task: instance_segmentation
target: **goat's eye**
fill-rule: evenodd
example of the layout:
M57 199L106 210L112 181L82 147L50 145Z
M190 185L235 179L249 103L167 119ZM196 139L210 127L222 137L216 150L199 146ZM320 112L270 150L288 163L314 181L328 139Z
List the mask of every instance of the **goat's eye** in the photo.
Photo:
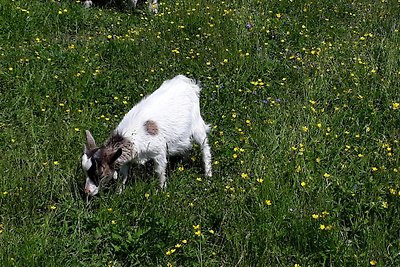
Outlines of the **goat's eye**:
M102 177L104 172L104 168L100 166L97 171L97 175L100 177Z

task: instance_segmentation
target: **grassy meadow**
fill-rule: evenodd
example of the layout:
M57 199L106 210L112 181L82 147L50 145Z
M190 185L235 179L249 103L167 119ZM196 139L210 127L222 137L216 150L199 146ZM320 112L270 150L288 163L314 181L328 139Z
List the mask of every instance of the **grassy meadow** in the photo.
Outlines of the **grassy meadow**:
M77 0L0 0L0 266L268 266L400 266L400 2L392 0L373 1L251 0L160 0L159 14L150 14L145 3L134 10L121 0L87 9ZM204 177L200 148L195 147L188 160L175 159L168 169L168 188L163 191L159 189L158 180L150 165L133 170L125 191L119 195L113 186L87 203L82 196L85 176L80 166L85 129L90 129L99 145L103 142L129 109L143 97L177 74L183 74L202 82L201 107L204 120L212 125L210 136L213 159L213 178Z

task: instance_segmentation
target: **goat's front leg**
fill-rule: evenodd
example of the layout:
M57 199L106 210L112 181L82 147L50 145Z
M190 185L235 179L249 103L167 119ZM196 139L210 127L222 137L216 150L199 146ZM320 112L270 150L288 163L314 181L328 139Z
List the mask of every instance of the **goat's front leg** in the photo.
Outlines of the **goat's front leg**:
M160 180L160 187L163 189L165 189L167 185L166 178L166 169L167 163L166 154L162 154L160 155L159 155L154 158L155 166L155 171L158 175Z
M124 164L126 165L122 166L119 172L120 178L121 176L122 181L117 190L117 193L120 195L125 188L125 186L128 176L129 169L130 165L128 164Z

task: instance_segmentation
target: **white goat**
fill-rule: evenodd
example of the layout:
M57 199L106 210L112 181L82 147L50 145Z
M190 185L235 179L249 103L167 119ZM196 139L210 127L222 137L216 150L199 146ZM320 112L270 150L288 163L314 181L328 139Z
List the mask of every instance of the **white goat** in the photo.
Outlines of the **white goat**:
M149 11L154 13L157 14L158 12L158 0L148 0L149 10ZM85 0L83 4L84 4L85 7L91 7L93 5L93 1L96 2L96 0ZM139 0L130 0L131 4L132 2L133 7L137 7L136 6Z
M85 193L92 196L97 194L102 181L109 181L113 178L117 180L118 172L122 177L122 185L120 190L121 192L126 182L130 161L142 164L153 158L155 165L155 170L159 177L161 189L166 187L166 168L168 155L182 154L192 148L192 139L201 146L206 176L212 176L211 159L211 153L207 136L210 128L203 120L200 113L199 96L201 88L194 81L182 75L178 75L172 79L164 82L160 88L134 106L126 115L102 147L96 147L95 141L90 132L86 130L86 144L82 158L82 166L87 175L85 189Z

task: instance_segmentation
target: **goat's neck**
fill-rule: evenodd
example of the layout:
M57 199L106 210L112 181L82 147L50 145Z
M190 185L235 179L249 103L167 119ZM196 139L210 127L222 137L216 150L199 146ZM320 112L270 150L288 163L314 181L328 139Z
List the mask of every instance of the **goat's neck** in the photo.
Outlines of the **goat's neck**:
M126 138L120 134L118 133L114 133L107 141L104 146L115 153L118 149L122 149L122 153L120 157L114 162L114 169L118 169L126 163L132 159L133 148L133 144Z

